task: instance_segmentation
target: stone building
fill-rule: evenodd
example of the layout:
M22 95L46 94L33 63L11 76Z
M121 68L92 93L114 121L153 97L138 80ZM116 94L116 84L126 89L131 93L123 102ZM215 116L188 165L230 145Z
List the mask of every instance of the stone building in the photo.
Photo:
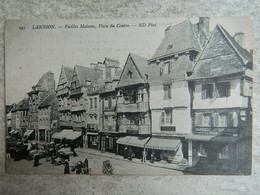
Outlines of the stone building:
M199 19L199 24L193 24L188 20L166 29L164 38L151 59L148 60L149 68L149 79L148 79L150 88L149 93L150 100L152 137L146 145L145 147L151 151L154 151L157 159L165 160L169 162L175 161L178 162L188 158L187 144L184 141L187 134L191 133L192 126L191 105L191 91L188 83L186 79L190 73L192 68L192 64L197 56L208 37L209 19L204 17Z
M209 40L207 41L203 50L195 61L191 76L188 78L190 86L192 90L192 114L193 118L192 129L192 134L186 136L186 140L188 140L189 164L194 166L201 164L217 168L221 168L227 170L237 169L246 163L250 166L251 154L252 118L252 78L253 74L252 57L249 52L239 45L231 35L220 25L217 25L211 34ZM239 40L240 44L244 41Z
M53 73L50 71L49 71L46 73L41 77L36 85L32 86L32 90L28 93L29 99L29 121L28 128L35 133L35 139L38 140L38 134L39 136L38 127L38 106L42 100L48 96L49 94L54 92L55 90L55 86L54 73Z
M32 136L27 133L30 133L26 131L28 131L29 113L29 99L27 99L29 98L25 99L18 103L18 106L17 111L19 112L20 118L19 116L20 120L19 124L20 128L19 129L20 135L24 137L24 135L29 136L27 137L31 136L31 138L33 138L33 134Z
M116 88L117 94L117 103L116 108L118 123L118 131L123 137L119 138L117 141L119 153L122 154L122 152L126 146L131 147L136 156L136 157L140 158L145 144L148 140L151 133L150 128L149 96L148 79L148 68L147 59L134 54L130 53L127 58L126 62L121 74L118 84Z
M51 138L51 135L55 133L57 130L59 126L59 121L58 100L56 96L56 93L51 93L53 94L49 94L45 99L44 98L38 106L38 136L37 136L39 141L41 141L50 142Z
M56 91L56 95L59 101L59 105L58 110L60 114L60 119L59 117L60 124L60 128L63 129L72 129L71 119L70 104L70 99L69 95L71 79L72 79L73 69L71 68L62 66L60 75L57 88Z

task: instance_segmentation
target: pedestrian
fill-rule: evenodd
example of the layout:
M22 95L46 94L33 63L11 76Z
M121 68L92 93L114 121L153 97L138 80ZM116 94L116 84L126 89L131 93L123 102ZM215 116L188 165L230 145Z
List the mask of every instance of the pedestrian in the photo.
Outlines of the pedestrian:
M89 159L85 158L83 170L84 174L88 174L89 173L88 164L88 160Z
M64 174L70 174L69 162L67 160L65 161Z
M126 146L124 149L124 155L123 153L125 159L126 158L128 157L128 148Z
M80 161L78 161L76 169L76 174L81 174L82 172L82 162Z
M142 153L142 162L145 162L146 161L147 153L145 148Z
M35 150L39 150L38 143L36 142L35 146Z
M155 158L155 154L153 150L151 154L151 158L150 162L153 163L154 163Z

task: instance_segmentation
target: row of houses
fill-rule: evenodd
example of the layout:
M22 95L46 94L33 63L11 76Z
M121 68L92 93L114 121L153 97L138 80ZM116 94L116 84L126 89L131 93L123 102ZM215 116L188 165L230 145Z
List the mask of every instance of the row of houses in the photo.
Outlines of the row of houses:
M197 24L193 24L188 20L174 26L168 27L165 31L165 36L150 60L132 53L129 54L122 70L118 60L107 58L102 62L94 63L87 67L75 65L74 69L62 66L57 88L54 92L54 84L53 73L48 72L42 77L32 91L28 93L29 98L23 101L28 103L27 112L20 109L12 109L15 113L19 112L24 117L29 116L28 123L28 130L33 130L36 139L49 141L52 135L57 129L61 130L60 137L65 131L75 132L75 136L70 136L82 145L103 151L113 152L122 155L126 147L131 148L138 159L145 148L148 152L148 158L153 152L157 159L173 162L187 162L190 166L200 163L210 166L220 166L224 169L237 169L251 159L252 113L252 74L253 69L252 60L252 54L242 47L244 33L236 33L233 37L220 25L216 25L213 31L209 32L209 18L202 16ZM57 132L54 137L59 137Z

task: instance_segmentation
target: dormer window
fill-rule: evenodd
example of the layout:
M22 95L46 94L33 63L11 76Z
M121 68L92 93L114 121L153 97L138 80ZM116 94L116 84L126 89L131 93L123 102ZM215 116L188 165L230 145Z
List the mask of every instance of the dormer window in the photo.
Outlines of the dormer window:
M168 45L167 50L171 49L173 47L172 43L171 45Z

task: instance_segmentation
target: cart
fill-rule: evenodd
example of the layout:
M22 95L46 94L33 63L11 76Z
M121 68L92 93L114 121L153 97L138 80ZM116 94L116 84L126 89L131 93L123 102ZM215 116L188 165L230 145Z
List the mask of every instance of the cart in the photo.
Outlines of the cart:
M105 160L107 161L103 161L102 172L105 174L113 174L113 168L110 162L110 160Z

